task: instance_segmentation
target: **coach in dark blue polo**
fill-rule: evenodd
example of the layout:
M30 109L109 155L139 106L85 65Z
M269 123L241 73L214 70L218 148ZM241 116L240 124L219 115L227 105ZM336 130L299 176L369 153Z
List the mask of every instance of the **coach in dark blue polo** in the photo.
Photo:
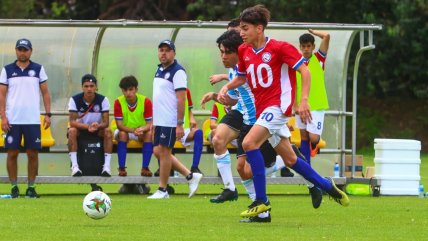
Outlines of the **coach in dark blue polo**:
M12 185L11 194L12 198L19 198L19 189L17 185L17 160L19 153L19 147L23 136L24 138L24 147L26 151L28 159L28 187L26 191L26 197L33 198L39 197L35 190L35 181L38 171L38 152L41 148L40 113L40 91L43 100L46 113L43 124L45 129L50 126L50 110L51 104L47 81L48 78L42 65L29 61L32 54L32 44L30 40L24 38L17 40L15 48L17 60L12 63L7 65L2 69L0 77L0 107L1 127L3 132L6 133L5 142L5 147L7 150L7 168L10 181Z

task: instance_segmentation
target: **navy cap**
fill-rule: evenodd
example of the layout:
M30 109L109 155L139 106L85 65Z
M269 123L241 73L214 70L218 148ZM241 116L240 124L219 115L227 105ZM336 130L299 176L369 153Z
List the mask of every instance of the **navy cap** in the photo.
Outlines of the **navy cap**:
M158 46L159 49L162 45L166 45L175 52L176 51L174 42L173 42L170 40L164 40L160 42Z
M91 74L86 74L82 77L81 82L83 86L83 83L88 82L92 82L96 84L97 82L97 80L95 76Z
M28 50L32 50L32 45L30 41L30 40L23 38L18 40L17 40L16 44L16 48L24 48Z

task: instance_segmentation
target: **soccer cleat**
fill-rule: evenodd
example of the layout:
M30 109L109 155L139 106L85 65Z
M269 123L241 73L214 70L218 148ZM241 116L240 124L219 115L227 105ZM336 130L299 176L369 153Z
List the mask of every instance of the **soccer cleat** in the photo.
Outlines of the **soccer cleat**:
M203 172L197 167L191 167L191 170L189 170L193 173L199 173L203 175Z
M248 209L242 212L241 212L240 216L243 217L254 217L261 213L272 210L271 209L271 206L269 201L264 202L258 199L256 199L249 207L248 205Z
M331 199L332 198L338 203L343 206L345 207L349 206L350 202L349 198L348 197L345 192L344 192L338 188L337 187L334 182L334 180L330 177L326 177L331 181L332 187L329 191L326 192L330 195Z
M71 171L71 176L76 177L82 176L82 172L79 168L78 166L73 166L71 167L72 173Z
M168 183L166 188L169 195L170 193L171 195L175 194L175 189L170 185Z
M310 188L308 188L311 195L313 208L317 209L321 205L322 199L322 190L314 186Z
M311 157L315 157L319 152L319 150L318 143L315 147L315 148L312 147L312 143L309 144L310 148L310 153Z
M195 193L198 187L199 183L203 176L202 174L198 173L193 173L193 178L188 181L189 187L189 193L188 197L191 198Z
M38 198L40 197L35 190L35 188L33 187L28 187L26 191L26 196L24 197L29 198Z
M285 167L281 169L280 172L281 177L294 177L294 173L290 171L291 170L287 167Z
M126 167L119 167L118 170L118 175L123 177L127 176L127 174Z
M111 177L111 173L110 168L103 167L103 169L101 175L103 177Z
M234 191L230 191L232 190L225 188L227 189L223 189L223 192L217 196L211 199L210 200L211 203L222 203L226 201L234 201L238 199L238 193L236 187Z
M145 167L141 169L141 176L152 177L153 175L153 174L148 167Z
M17 187L16 185L12 187L11 192L11 198L19 198L19 190L18 185Z
M155 193L150 196L147 197L147 199L168 199L169 197L169 196L168 192L164 192L159 190L158 189Z
M262 218L258 216L251 217L247 219L240 220L240 222L245 223L270 223L271 221L271 216L269 212L268 217Z

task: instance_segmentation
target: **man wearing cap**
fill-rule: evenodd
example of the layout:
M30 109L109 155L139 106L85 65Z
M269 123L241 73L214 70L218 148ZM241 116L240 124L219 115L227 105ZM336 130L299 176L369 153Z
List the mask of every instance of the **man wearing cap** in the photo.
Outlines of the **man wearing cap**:
M7 168L10 181L12 185L11 194L12 198L19 198L19 189L17 185L17 159L22 136L24 136L24 147L26 151L28 159L28 187L26 191L26 197L35 198L39 197L35 190L35 181L38 171L38 152L41 148L40 113L40 92L42 97L46 114L43 125L45 129L49 127L51 123L50 119L51 115L50 111L51 104L47 81L48 78L42 65L30 61L32 50L32 43L27 39L19 39L16 43L16 48L15 48L17 59L16 61L3 67L0 76L0 115L3 133L6 133L5 140L5 147L7 150Z
M152 199L157 199L170 198L167 190L167 186L170 170L173 169L184 175L189 184L189 198L194 195L202 176L200 173L193 173L186 168L178 159L171 154L176 140L180 140L184 135L184 122L185 104L187 84L187 76L183 67L175 60L176 50L174 43L169 40L163 40L158 46L158 56L160 63L156 72L153 83L153 115L154 135L154 154L160 161L160 181L158 190L152 195L147 198Z
M85 74L81 80L83 92L72 96L69 101L69 118L70 126L68 130L68 140L69 154L72 166L71 171L71 176L82 176L82 172L79 168L77 160L77 148L78 150L77 138L81 132L87 132L96 134L101 137L103 137L103 142L105 158L101 176L111 177L110 164L112 149L112 132L109 127L109 113L110 105L107 97L96 93L97 87L97 81L96 77L90 74Z

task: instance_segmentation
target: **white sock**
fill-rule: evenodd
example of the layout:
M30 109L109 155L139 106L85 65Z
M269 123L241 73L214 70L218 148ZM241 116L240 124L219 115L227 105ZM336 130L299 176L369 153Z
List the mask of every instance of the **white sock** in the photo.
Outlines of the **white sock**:
M241 181L244 187L248 194L250 199L253 201L255 201L256 197L255 189L253 181L253 179L249 179L247 180L243 180Z
M216 159L217 165L219 171L224 184L225 188L231 190L231 191L235 191L235 187L236 188L234 184L233 179L231 168L231 163L230 154L227 150L224 154L218 155L214 154L214 158Z
M272 166L268 168L265 168L265 170L266 176L267 176L273 173L278 171L279 170L280 170L285 167L285 165L282 159L278 154L276 157L276 159L275 164Z
M109 153L105 153L105 157L104 168L109 169L110 169L110 167L111 155L113 154Z
M78 167L77 156L77 152L69 152L69 156L72 164L72 167Z
M263 218L267 218L269 215L269 211L268 211L258 214L258 217Z

